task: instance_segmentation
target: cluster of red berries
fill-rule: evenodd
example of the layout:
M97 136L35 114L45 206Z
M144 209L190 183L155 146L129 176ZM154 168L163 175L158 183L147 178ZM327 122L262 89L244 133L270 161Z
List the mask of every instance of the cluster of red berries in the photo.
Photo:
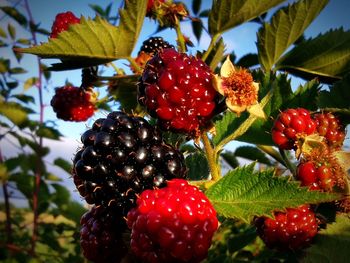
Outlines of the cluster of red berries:
M340 120L331 113L318 113L311 115L309 111L302 108L296 109L288 109L280 113L273 125L272 132L272 140L282 149L296 149L296 141L312 134L317 134L323 138L323 143L328 146L321 154L319 151L312 155L304 154L298 166L296 179L300 181L302 186L308 186L310 190L332 191L333 187L337 182L337 178L336 174L339 169L338 165L329 154L329 152L340 147L343 143L345 136L345 131L340 122ZM318 224L315 214L308 205L304 205L297 208L288 208L286 212L274 212L274 218L260 217L254 222L257 228L257 232L268 247L283 250L293 250L302 248L308 246L311 242L313 237L317 234Z
M57 14L53 23L51 30L50 38L57 38L59 33L60 33L67 30L71 24L76 24L80 23L80 19L75 16L72 12L68 11L69 12L61 13Z
M138 96L140 104L145 105L151 116L157 118L160 126L165 129L192 134L198 133L200 127L205 127L212 117L216 106L217 93L213 86L212 81L213 75L209 67L201 60L183 53L179 53L174 49L164 49L156 54L147 64L139 84L139 91Z

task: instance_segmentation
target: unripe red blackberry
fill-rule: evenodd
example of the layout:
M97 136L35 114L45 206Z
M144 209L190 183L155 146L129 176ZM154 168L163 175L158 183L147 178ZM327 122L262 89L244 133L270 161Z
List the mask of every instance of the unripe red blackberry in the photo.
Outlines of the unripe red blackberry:
M121 215L125 216L131 207L135 206L135 200L137 195L146 189L151 189L164 186L167 180L175 178L184 178L186 175L186 169L182 154L171 146L163 142L161 135L158 129L150 125L145 119L138 117L130 116L122 112L112 112L106 118L102 118L95 121L91 129L87 130L81 137L83 146L74 159L73 177L79 191L85 198L87 203L114 207Z
M280 113L274 123L272 130L272 137L273 141L277 144L279 148L284 149L295 149L295 143L298 138L302 136L309 135L315 132L316 128L316 122L312 119L308 110L301 108L295 109L288 109Z
M297 250L308 246L311 242L313 238L317 233L318 229L318 223L314 212L310 210L309 205L304 205L297 208L289 208L284 212L274 212L274 219L265 217L260 217L256 219L255 224L257 228L257 233L269 248L273 248L284 251L287 250Z
M345 137L345 130L341 123L339 119L331 113L327 112L328 113L317 113L313 115L313 119L315 120L316 124L316 130L319 135L324 136L328 145L335 148L340 148L342 145L344 141Z
M64 31L68 30L69 26L72 24L80 23L80 19L75 16L72 12L68 11L69 12L61 13L57 14L53 23L51 30L50 38L57 38L58 34Z
M331 191L336 183L335 175L333 173L332 167L328 164L317 163L312 161L306 161L308 162L303 162L298 165L297 174L297 179L301 181L301 186L308 186L312 190L320 190Z
M56 88L55 93L51 101L51 105L58 118L67 121L73 121L78 122L85 121L93 115L96 109L94 103L95 99L95 95L92 91L88 91L80 88L67 85L67 86Z
M160 125L164 129L193 134L198 133L200 127L206 126L213 115L218 95L213 86L212 81L213 75L209 67L201 60L183 53L179 53L173 49L164 49L152 58L147 64L142 76L139 86L138 98L140 103L146 107L151 115L157 118Z
M118 215L114 213L112 209L101 207L103 206L96 207L94 206L81 217L80 241L81 247L83 251L83 255L89 260L96 263L113 262L115 263L120 262L127 252L127 248L123 241L122 236L123 233L126 229L125 220Z
M144 41L140 49L140 52L144 52L148 54L154 54L164 49L173 48L174 48L174 46L170 44L161 37L150 37L150 38Z
M160 189L144 191L137 200L137 207L133 209L128 213L127 220L128 227L132 229L131 240L131 248L135 255L146 262L199 262L205 258L211 243L212 237L218 226L218 222L215 210L207 198L197 187L189 185L186 180L175 179L168 182L167 187Z

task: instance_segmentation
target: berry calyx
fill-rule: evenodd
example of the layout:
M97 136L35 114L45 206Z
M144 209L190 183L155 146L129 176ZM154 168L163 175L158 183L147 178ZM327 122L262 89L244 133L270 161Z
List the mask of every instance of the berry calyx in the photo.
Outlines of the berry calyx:
M209 67L201 60L183 53L179 53L173 49L164 49L155 55L148 63L143 73L139 86L138 99L140 103L146 107L151 115L157 118L160 125L163 129L192 134L198 133L200 127L205 127L208 123L213 115L214 110L217 104L218 93L214 89L212 82L213 75Z
M85 121L93 115L96 109L94 102L96 95L91 91L82 89L78 87L68 85L56 89L55 94L51 100L51 105L58 118L67 121L73 121L78 122Z
M260 237L269 248L273 248L284 251L287 250L298 250L307 247L312 241L313 237L317 234L318 228L318 223L314 212L310 209L308 205L304 205L297 208L289 208L284 212L274 212L274 218L260 217L256 219L255 224L257 228L257 232Z
M199 262L205 258L211 243L212 237L218 226L218 222L215 210L207 198L197 187L189 185L187 181L179 179L175 179L168 182L167 186L161 189L151 190L144 191L137 200L137 207L128 212L127 223L132 232L131 237L131 248L137 257L147 262Z
M287 150L292 149L296 149L296 143L297 139L310 134L314 133L316 129L316 122L312 119L308 110L301 108L295 109L288 109L280 113L275 121L273 125L272 132L272 137L273 141L277 144L279 148Z
M83 255L89 260L96 263L109 262L121 262L122 258L126 255L127 249L123 241L122 236L123 233L126 229L125 220L114 213L113 210L101 206L97 207L95 206L81 217L80 241L81 247L83 251Z
M325 112L327 113L317 113L312 116L316 123L316 129L317 133L325 138L328 145L329 146L335 148L340 148L343 144L345 137L345 130L340 121L336 116L329 112Z
M72 12L68 11L69 12L61 13L57 14L53 23L51 30L50 38L57 38L58 34L64 31L68 30L68 29L71 24L75 24L80 23L80 19L75 16Z
M187 170L184 161L183 155L174 148L164 142L159 130L151 125L143 118L131 115L121 112L111 112L106 118L102 118L95 121L91 128L82 134L81 139L83 146L77 153L73 161L73 178L79 192L89 204L101 205L111 207L122 216L126 216L129 210L136 205L136 196L145 190L165 186L167 180L175 178L185 178Z

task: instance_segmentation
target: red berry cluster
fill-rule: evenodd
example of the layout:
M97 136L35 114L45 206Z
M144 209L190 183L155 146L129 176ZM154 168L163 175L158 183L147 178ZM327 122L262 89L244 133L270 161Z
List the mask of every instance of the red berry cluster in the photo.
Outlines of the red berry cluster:
M197 187L189 185L186 180L178 179L169 180L167 187L161 189L144 191L137 200L137 207L128 212L127 223L132 232L131 237L131 248L137 256L147 262L199 262L205 258L211 243L212 237L218 226L218 222L215 211L207 198Z
M56 113L58 118L67 121L73 121L78 122L85 121L93 115L96 109L93 100L93 93L77 87L68 85L56 89L53 97L51 101L51 105Z
M301 108L295 109L288 109L280 113L275 122L272 129L272 137L273 141L277 144L279 148L284 149L295 149L295 143L298 138L302 136L309 135L315 132L316 128L316 122L312 119L310 114L308 110Z
M297 208L289 208L284 212L274 212L274 218L262 217L258 218L255 222L257 229L257 233L269 248L275 248L279 250L294 250L306 247L310 244L313 238L317 234L318 228L318 223L314 213L306 204Z
M68 29L71 24L75 24L80 23L80 19L75 16L72 12L68 11L69 12L61 13L57 14L52 26L51 31L50 38L57 38L58 34L64 31L68 30Z
M344 141L345 137L345 130L339 119L336 116L329 112L324 112L326 113L317 113L313 115L313 117L316 123L317 131L318 134L325 137L326 143L331 147L337 148L341 147Z
M173 49L164 49L151 59L148 63L143 73L141 81L139 84L139 102L147 108L152 116L158 118L161 127L179 132L192 133L198 132L199 128L205 126L209 121L213 115L216 104L217 94L213 86L212 81L213 75L209 67L201 60L183 53L179 53Z

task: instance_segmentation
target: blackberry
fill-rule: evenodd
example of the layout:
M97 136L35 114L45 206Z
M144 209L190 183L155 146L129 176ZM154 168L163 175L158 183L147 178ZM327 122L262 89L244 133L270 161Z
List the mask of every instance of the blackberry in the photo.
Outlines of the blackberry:
M121 262L122 258L126 255L127 248L122 239L122 235L126 228L125 220L110 209L100 206L96 207L94 206L81 217L80 242L83 254L88 260L98 263L107 262Z
M78 190L88 203L93 204L113 207L118 211L120 215L125 216L131 207L135 206L135 200L137 195L146 189L152 189L155 187L163 187L167 180L175 178L185 178L187 170L184 163L184 159L181 153L163 141L160 133L158 129L150 125L145 119L138 117L130 116L122 112L112 112L107 117L96 120L91 129L87 130L81 137L81 140L84 145L77 153L74 159L73 177Z
M164 49L170 48L174 48L174 46L170 44L161 37L150 37L150 38L144 41L140 49L140 52L144 52L148 54L154 54Z
M217 104L218 94L214 88L212 82L213 75L209 67L201 60L183 53L179 53L173 49L164 49L155 55L147 64L138 87L138 99L140 104L146 106L151 116L157 118L159 124L163 129L195 135L199 134L199 128L207 126L214 113L214 110Z

